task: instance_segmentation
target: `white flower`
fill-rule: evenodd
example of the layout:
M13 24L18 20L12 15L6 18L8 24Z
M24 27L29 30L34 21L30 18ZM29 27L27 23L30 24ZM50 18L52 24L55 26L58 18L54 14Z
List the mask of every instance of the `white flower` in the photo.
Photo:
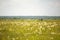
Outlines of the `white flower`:
M51 32L51 34L57 34L55 32Z
M52 37L50 37L50 39L55 39Z
M51 27L55 27L55 25L51 25Z
M44 25L47 25L47 22L44 22Z
M3 29L1 28L0 28L1 31Z
M12 40L15 40L15 38L12 38Z

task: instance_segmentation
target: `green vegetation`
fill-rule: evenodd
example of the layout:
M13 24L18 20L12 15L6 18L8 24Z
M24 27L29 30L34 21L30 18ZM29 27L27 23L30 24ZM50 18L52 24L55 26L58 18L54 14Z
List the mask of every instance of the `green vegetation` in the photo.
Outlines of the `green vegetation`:
M60 40L60 20L46 20L32 19L2 19L4 20L0 19L0 40Z

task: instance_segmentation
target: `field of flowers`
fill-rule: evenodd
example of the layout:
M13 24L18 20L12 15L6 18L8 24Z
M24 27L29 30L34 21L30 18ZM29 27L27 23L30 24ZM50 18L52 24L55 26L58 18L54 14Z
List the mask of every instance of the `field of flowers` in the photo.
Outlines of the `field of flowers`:
M60 20L46 20L32 19L2 19L4 20L0 19L0 40L60 40Z

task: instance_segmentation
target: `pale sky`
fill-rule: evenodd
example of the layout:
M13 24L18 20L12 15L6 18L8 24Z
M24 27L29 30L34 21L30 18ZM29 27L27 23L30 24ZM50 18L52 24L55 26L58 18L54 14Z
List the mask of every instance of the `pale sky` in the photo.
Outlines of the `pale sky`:
M0 0L0 16L60 16L60 0Z

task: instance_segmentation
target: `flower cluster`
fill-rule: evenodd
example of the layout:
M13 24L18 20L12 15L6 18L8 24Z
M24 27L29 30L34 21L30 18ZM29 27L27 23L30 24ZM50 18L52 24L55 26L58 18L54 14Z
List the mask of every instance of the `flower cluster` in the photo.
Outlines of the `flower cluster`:
M22 19L24 20L19 19L15 20L16 19L12 20L13 19L7 20L8 19L4 20L1 20L0 23L0 40L56 40L54 39L58 40L56 39L60 40L59 35L60 37L60 21L58 20L44 20L42 21L38 19Z

